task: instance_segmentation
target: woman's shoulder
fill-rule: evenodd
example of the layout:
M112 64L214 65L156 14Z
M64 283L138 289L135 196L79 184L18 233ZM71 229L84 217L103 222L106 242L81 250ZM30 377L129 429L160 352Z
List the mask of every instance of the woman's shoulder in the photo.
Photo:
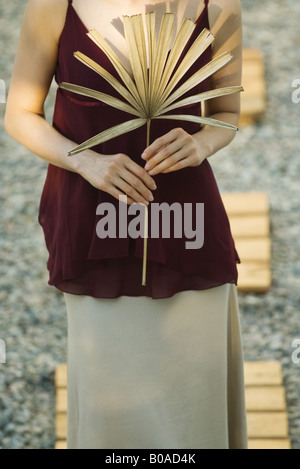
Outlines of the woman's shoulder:
M32 19L32 24L36 26L37 22L40 29L45 31L45 32L53 34L57 39L59 38L65 23L65 21L68 5L68 0L29 0L27 6L27 11L29 15Z
M28 0L28 5L32 8L40 11L41 12L52 14L50 13L57 13L66 12L68 5L68 0Z
M208 6L209 8L213 6L218 6L223 9L228 10L240 10L241 6L240 4L241 4L240 0L209 0L208 2Z
M240 0L209 0L208 5L208 11L210 19L211 22L215 22L220 15L220 14L228 16L231 14L235 14L239 15L241 11L241 4Z
M240 0L209 0L208 5L208 14L210 29L215 31L221 34L223 30L229 30L233 28L241 25L241 4ZM224 27L220 26L224 25Z

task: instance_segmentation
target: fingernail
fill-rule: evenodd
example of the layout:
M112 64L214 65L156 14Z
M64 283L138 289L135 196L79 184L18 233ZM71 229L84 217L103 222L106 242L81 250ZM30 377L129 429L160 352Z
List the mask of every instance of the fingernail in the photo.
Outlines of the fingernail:
M151 201L155 200L154 199L153 195L150 195L148 199Z

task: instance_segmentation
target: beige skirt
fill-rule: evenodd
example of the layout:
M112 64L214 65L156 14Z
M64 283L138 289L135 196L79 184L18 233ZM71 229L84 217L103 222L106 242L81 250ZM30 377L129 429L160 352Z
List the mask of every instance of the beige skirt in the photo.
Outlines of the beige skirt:
M65 294L68 318L68 426L67 441L69 449L247 449L247 436L243 368L243 358L236 285L225 284L208 290L180 292L167 299L122 296L115 299L96 299L91 297Z

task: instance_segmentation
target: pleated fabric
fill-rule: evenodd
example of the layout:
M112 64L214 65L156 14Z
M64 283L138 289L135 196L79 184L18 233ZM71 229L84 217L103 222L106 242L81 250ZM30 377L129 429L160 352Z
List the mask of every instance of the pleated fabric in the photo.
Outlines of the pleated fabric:
M235 284L225 284L208 290L178 292L173 297L156 300L144 296L137 297L121 296L115 299L103 299L64 293L68 317L68 426L67 435L68 449L247 449L247 432L244 387L243 359L237 290Z

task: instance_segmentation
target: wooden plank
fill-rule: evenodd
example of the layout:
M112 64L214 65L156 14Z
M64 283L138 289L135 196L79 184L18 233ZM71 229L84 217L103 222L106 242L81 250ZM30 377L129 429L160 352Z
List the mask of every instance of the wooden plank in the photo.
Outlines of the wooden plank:
M267 213L256 215L244 215L236 216L232 215L229 220L232 234L234 238L250 238L269 237L269 231L270 233L269 224L269 218Z
M252 192L229 192L221 194L222 200L229 218L232 216L245 215L251 216L261 214L269 214L269 204L267 195L263 192Z
M248 412L247 417L248 435L249 439L256 439L265 438L269 439L274 438L288 439L288 421L286 412ZM56 417L56 439L57 441L66 439L67 429L67 413L58 413Z
M256 439L259 438L279 438L288 439L288 420L286 412L249 412L247 415L248 437Z
M259 238L255 239L251 238L247 239L248 238L236 238L235 241L235 245L238 253L242 262L263 262L265 263L270 261L271 255L271 243L269 238Z
M243 67L244 67L249 64L260 64L262 68L266 68L264 66L264 56L261 49L257 48L251 48L244 47L242 51L242 55Z
M240 115L239 123L239 127L245 127L243 126L253 125L258 118L251 115L243 114L244 115Z
M249 439L261 439L259 438L270 439L277 438L284 439L288 439L288 421L286 412L248 412L247 417L248 435ZM67 427L67 413L59 413L56 417L56 439L57 441L66 439Z
M245 386L282 386L283 382L281 367L281 363L277 361L249 361L244 363L244 370Z
M287 439L249 439L248 442L248 449L251 450L269 449L276 450L274 449L286 450L290 450L291 448L291 444L289 440ZM67 444L66 440L59 440L61 441L57 441L55 445L55 449L60 450L66 450L67 448Z
M254 97L259 97L263 98L264 90L264 84L260 78L254 78L248 82L247 81L246 88L244 86L244 92L241 93L241 99L247 99L249 96Z
M56 427L55 431L56 435L56 440L64 440L66 439L67 431L67 414L65 413L58 413L56 416Z
M247 412L254 411L285 411L286 406L285 401L285 389L281 386L252 386L250 387L246 387L245 391L246 403Z
M56 412L59 413L67 412L67 388L58 388L56 392Z
M248 361L244 363L244 372L245 386L282 386L283 382L281 367L281 363L277 361ZM58 364L55 372L58 372L60 379L56 386L58 388L66 388L67 380L67 368L65 364Z
M248 361L244 363L244 372L245 386L254 386L261 387L270 386L281 387L283 382L280 362L276 361ZM61 378L58 388L66 388L66 371L67 369L65 364L61 364L56 367L60 369L59 373ZM66 398L66 389L57 389L57 395L59 396L58 400ZM61 412L66 410L63 408L59 408L60 404L56 404L58 405L57 411Z
M244 60L255 60L260 59L258 60L263 60L263 53L260 49L253 47L244 47L242 52L242 56Z
M243 293L252 292L261 293L265 292L269 290L271 286L271 281L270 262L244 262L240 264L237 264L238 276L238 283L237 287L238 291Z
M285 395L282 376L281 364L277 361L269 361L259 362L245 362L244 367L247 416L248 434L249 440L248 445L249 449L291 449L291 444L288 438L288 418L285 409ZM65 364L57 365L56 374L56 382L57 386L56 393L56 442L55 449L66 449L67 415L67 390L66 388L67 368Z
M269 213L269 204L267 195L263 192L232 192L221 194L222 200L229 219L232 234L235 241L236 248L242 263L237 265L238 272L239 276L238 281L238 290L241 292L258 292L262 293L268 291L271 285L271 274L270 270L271 250Z
M285 397L284 388L281 386L274 386L270 387L262 386L254 386L252 387L246 387L246 397L247 411L270 410L281 411L285 410ZM56 413L62 413L67 412L67 388L61 388L57 390L56 397Z
M239 126L253 123L261 117L265 110L266 104L266 95L265 72L264 60L262 52L258 49L252 48L244 48L242 52L242 78L241 80L244 90L241 94L241 112Z
M259 438L270 439L277 438L284 439L288 439L288 420L286 412L248 412L247 417L248 435L249 439L261 439ZM56 417L56 439L57 441L66 439L67 429L67 413L58 413Z
M265 101L263 97L258 95L249 95L249 96L245 94L241 97L240 107L241 105L241 111L244 115L248 116L254 121L258 120L261 116L263 113L265 109ZM239 120L239 125L241 122L241 120Z
M244 96L241 100L241 113L239 120L238 127L246 126L247 125L251 125L259 121L265 110L265 101L259 96L253 96Z
M55 449L60 450L66 450L67 448L67 444L66 440L60 440L55 443Z
M62 387L67 387L67 366L64 362L63 364L58 364L56 368L55 375L55 385L57 388Z
M259 449L270 449L274 450L277 449L286 450L291 449L291 444L289 440L287 439L277 439L273 438L275 439L249 439L248 444L248 449L254 449L252 450Z
M244 78L244 82L247 83L242 85L245 90L247 89L246 84L251 82L252 78L258 82L262 80L261 84L263 85L263 81L264 77L264 66L263 62L259 59L252 60L248 60L246 59L243 63L242 78ZM264 91L265 87L263 86L262 86L261 90L262 88Z

